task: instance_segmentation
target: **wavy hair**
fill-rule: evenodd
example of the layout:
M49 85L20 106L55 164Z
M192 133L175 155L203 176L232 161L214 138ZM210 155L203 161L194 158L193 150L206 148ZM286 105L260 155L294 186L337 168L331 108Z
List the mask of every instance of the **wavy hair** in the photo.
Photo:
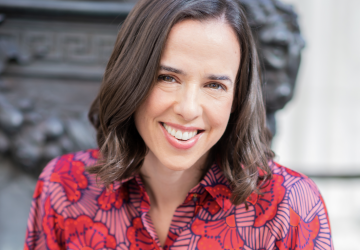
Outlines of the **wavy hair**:
M229 182L233 191L232 202L236 205L242 204L252 192L258 190L259 181L271 178L271 171L267 162L274 157L269 147L270 135L266 127L265 118L265 112L262 95L259 63L255 44L244 11L237 0L141 0L136 5L124 22L118 34L114 49L108 62L100 90L89 111L89 118L97 131L97 140L101 156L97 165L88 168L88 172L95 174L106 185L131 177L140 170L148 149L146 145L136 129L133 116L135 112L147 97L156 81L161 55L168 35L172 27L177 23L185 19L202 20L216 19L223 17L236 33L240 46L241 58L236 81L233 108L226 130L218 142L212 147L207 163L217 161Z

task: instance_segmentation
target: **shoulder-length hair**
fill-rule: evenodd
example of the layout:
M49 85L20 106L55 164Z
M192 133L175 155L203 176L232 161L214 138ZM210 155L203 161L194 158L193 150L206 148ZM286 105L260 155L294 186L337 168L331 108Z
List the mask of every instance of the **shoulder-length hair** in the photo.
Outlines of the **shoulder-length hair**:
M250 194L257 189L260 180L271 178L271 171L268 166L268 161L273 158L273 154L269 147L270 136L265 124L265 112L262 95L258 56L253 38L243 10L237 0L141 0L136 5L124 22L118 34L114 49L107 65L100 91L92 105L89 114L89 118L97 131L97 140L100 150L101 159L97 165L87 169L91 173L96 174L105 185L131 177L140 170L148 149L146 145L136 129L133 116L135 112L148 96L156 81L162 52L168 35L172 27L177 23L185 19L204 20L224 18L236 33L240 45L241 59L236 81L233 106L228 125L222 137L211 149L209 162L216 160L233 189L232 202L236 205L243 203Z

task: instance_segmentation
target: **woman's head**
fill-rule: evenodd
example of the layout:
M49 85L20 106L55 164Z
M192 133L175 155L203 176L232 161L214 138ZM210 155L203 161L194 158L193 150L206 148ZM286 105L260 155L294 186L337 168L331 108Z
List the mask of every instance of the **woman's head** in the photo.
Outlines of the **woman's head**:
M152 164L161 164L173 170L186 170L200 160L205 158L210 148L218 141L225 131L231 111L233 100L236 78L240 62L240 46L235 33L225 20L219 18L202 21L189 19L181 21L173 26L169 34L161 56L160 65L157 74L157 80L146 99L135 112L135 126L149 149L149 159L155 159Z
M173 1L161 0L145 0L138 3L123 24L117 38L114 50L107 66L100 92L91 108L89 116L98 133L98 142L103 158L101 164L90 169L90 172L95 173L107 184L130 176L139 170L147 153L153 153L160 162L172 169L184 169L191 166L203 156L210 162L216 159L234 189L234 204L242 202L256 187L258 179L258 167L269 173L266 161L273 156L267 145L265 118L258 68L257 56L254 42L244 14L236 0L177 0ZM184 143L169 135L174 129L191 136L195 130L200 134Z

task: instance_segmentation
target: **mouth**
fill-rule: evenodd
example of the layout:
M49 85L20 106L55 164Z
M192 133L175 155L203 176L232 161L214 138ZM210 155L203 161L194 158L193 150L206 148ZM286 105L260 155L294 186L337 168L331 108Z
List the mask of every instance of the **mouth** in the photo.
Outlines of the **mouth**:
M193 138L197 135L205 131L203 130L199 130L195 129L189 130L185 130L185 131L171 126L171 125L165 123L161 123L161 124L165 129L167 133L171 136L175 138L179 141L187 141Z
M189 128L182 127L175 124L171 124L160 122L160 124L166 139L172 146L178 149L185 150L192 148L202 136L205 130L198 129L193 127Z

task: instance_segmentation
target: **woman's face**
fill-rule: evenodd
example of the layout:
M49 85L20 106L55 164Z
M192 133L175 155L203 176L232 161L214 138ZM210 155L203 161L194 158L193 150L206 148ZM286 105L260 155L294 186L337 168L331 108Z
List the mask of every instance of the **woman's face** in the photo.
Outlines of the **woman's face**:
M135 113L135 123L138 131L149 149L149 154L145 157L150 157L172 170L186 170L205 157L210 149L222 136L226 128L231 111L234 95L235 81L240 62L240 47L235 33L231 27L222 20L211 20L207 21L185 20L175 25L170 32L161 59L157 82L148 97Z

